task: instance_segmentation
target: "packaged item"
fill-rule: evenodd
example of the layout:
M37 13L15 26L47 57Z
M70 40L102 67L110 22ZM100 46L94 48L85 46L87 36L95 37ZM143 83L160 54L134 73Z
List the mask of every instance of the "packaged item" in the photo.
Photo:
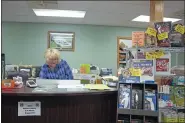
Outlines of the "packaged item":
M157 31L153 28L152 27L148 27L145 33L145 47L149 48L154 47L158 46L157 45L157 40L156 35Z
M156 58L155 63L155 67L156 65L155 71L156 75L169 75L170 74L171 62L171 53L165 53L164 56L160 57L161 58Z
M119 93L119 103L118 107L121 108L130 109L130 92L131 90L130 85L122 84L120 84Z
M132 109L142 109L143 105L142 107L143 94L141 89L133 89L132 87L132 103L131 101L132 105Z
M185 98L185 94L184 91L185 87L181 86L177 86L179 87L174 87L174 91L175 101L177 107L184 107L185 101L184 103Z
M137 52L137 59L146 59L146 57L145 52L143 52L139 51L141 52Z
M134 59L132 65L133 68L136 69L140 69L141 70L140 81L140 82L153 81L154 81L154 69L153 60L146 60L138 59L140 60Z
M184 76L176 76L177 78L177 85L185 85L185 80Z
M184 34L182 34L176 30L176 27L180 25L180 26L184 26L181 24L174 24L172 27L172 29L170 35L170 42L171 40L170 44L171 42L171 47L183 47L184 45Z
M184 123L185 121L185 114L181 112L179 113L178 114L178 122L180 123Z
M145 36L145 46L148 48L156 47L157 43L157 38L153 36L151 36L147 34Z
M144 99L144 108L145 110L149 110L156 111L157 109L157 98L155 90L148 90L150 89L146 90L148 89L145 90Z
M169 59L167 58L159 58L157 59L156 60L156 72L165 72L169 71Z
M171 73L174 74L181 76L184 76L185 74L185 69L184 71L185 66L183 65L177 65L179 66L175 66L171 68Z
M162 47L170 47L170 43L169 34L171 30L171 22L157 22L153 25L155 25L155 29L157 30L157 46Z

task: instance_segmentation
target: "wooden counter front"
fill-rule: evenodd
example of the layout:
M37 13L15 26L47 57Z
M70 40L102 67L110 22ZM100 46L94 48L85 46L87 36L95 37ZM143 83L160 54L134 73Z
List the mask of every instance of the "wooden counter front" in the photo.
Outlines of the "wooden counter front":
M24 88L4 91L6 90L2 90L2 123L116 123L117 103L117 90L92 91L88 90L82 91L67 91L67 90L60 92L44 93L32 92L33 89L25 87ZM20 101L40 101L41 103L41 116L18 116L18 102Z

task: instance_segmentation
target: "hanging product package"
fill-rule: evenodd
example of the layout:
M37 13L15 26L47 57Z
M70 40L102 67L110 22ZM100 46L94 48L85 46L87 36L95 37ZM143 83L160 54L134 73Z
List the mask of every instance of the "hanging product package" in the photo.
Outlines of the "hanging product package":
M175 66L171 68L171 73L174 74L175 74L179 76L184 76L185 74L185 67L184 69L185 66L183 65L177 65L179 66Z
M156 29L155 29L152 27L148 27L145 33L145 46L148 47L156 47L157 43L156 35L157 33Z
M162 47L170 47L170 43L169 34L171 30L171 22L157 22L153 25L155 25L155 29L157 30L157 46Z
M174 24L172 27L172 29L170 35L170 39L171 47L183 47L184 45L184 34L181 33L183 32L178 31L177 27L180 26L184 26L181 24Z

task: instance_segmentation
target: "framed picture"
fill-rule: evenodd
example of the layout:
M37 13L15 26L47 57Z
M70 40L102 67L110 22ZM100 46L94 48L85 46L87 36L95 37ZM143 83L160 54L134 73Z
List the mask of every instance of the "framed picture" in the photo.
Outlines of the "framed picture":
M57 49L61 51L74 51L75 47L75 33L73 32L61 32L53 31L49 31L48 34L48 48L53 48Z
M19 67L19 72L23 72L27 73L28 77L31 77L32 75L32 68L28 67L21 67L23 66Z

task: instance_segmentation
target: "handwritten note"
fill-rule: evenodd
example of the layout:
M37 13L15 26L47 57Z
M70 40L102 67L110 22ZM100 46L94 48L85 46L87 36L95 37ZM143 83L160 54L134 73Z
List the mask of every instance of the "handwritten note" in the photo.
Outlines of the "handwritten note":
M163 40L168 38L168 33L166 32L162 33L161 33L157 35L158 40Z
M132 76L141 76L142 72L141 73L141 69L130 68L129 71L131 72Z
M157 32L154 28L148 27L145 33L151 36L157 37L156 36Z
M179 25L179 24L175 27L175 31L180 33L183 34L185 33L185 26Z

